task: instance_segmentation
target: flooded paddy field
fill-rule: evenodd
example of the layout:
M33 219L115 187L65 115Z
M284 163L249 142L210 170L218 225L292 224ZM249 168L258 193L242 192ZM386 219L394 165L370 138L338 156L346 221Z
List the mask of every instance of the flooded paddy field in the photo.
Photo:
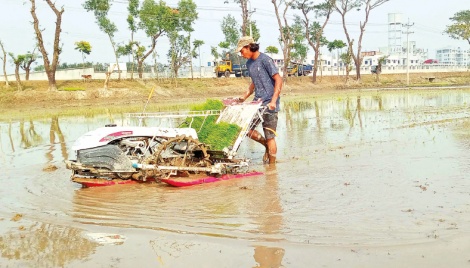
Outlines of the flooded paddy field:
M55 116L41 118L0 121L0 161L3 171L0 181L0 267L467 267L470 262L470 95L470 89L455 90L385 91L303 98L283 98L278 127L278 163L274 166L262 165L263 147L250 140L244 140L238 154L252 159L252 170L262 171L264 175L183 188L174 188L161 183L84 188L70 181L71 172L65 168L63 161L74 157L71 145L80 135L109 123L124 124L124 114L88 114L84 116Z

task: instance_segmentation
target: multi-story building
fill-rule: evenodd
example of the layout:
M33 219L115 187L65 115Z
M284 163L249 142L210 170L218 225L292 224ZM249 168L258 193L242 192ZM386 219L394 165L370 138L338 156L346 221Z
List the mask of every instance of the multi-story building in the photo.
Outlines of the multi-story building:
M452 66L469 66L470 64L470 49L463 49L459 47L457 48L445 47L447 48L438 49L436 52L436 60L437 60L439 64L443 65Z

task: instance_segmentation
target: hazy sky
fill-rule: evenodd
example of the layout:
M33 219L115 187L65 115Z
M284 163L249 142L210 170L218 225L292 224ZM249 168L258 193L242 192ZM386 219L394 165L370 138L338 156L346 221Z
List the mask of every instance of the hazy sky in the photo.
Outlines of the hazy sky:
M466 41L452 39L442 33L447 25L451 23L449 19L458 11L470 9L470 0L392 0L372 10L362 45L363 51L377 50L388 45L388 13L401 13L404 22L415 23L410 29L413 33L409 37L411 41L416 41L417 47L429 50L429 58L435 57L435 50L446 46L459 47L470 47ZM92 52L85 61L100 62L113 62L114 58L108 37L99 30L92 13L86 12L82 7L83 0L56 0L57 6L63 6L65 10L63 17L61 41L63 48L60 61L70 63L81 62L81 54L74 49L74 43L82 40L90 42L92 46ZM35 42L30 11L31 5L29 0L0 0L3 13L0 17L0 37L7 52L12 52L16 54L23 54L33 49ZM199 18L195 25L194 39L204 40L205 44L201 47L202 65L211 60L210 51L210 46L216 46L223 38L220 27L223 17L229 14L241 19L241 12L239 7L230 0L230 4L224 4L224 0L193 0L197 5ZM251 8L255 11L252 16L260 29L261 34L260 43L261 50L271 45L279 48L278 41L279 33L273 5L270 0L251 0ZM125 20L127 15L127 0L115 0L110 13L110 19L117 24L119 31L115 37L116 42L123 43L130 39L130 34ZM53 35L55 16L43 0L36 0L40 23L45 32L44 37L47 51L52 52ZM325 31L325 36L330 40L337 39L346 40L342 28L340 17L335 13ZM360 11L347 17L348 27L353 38L358 39L359 21L364 20L364 14ZM159 39L157 46L160 62L166 62L166 56L168 49L168 39L164 37ZM141 40L143 44L151 44L141 32L135 39ZM167 0L168 6L177 6L178 0ZM289 18L293 19L294 12L289 12ZM199 66L199 59L195 59L194 64ZM402 41L407 41L405 35Z

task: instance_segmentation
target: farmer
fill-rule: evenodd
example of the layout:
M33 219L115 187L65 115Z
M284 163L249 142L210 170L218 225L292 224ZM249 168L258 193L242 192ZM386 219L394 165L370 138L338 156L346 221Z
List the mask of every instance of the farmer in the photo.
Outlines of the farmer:
M282 79L279 74L278 70L271 58L265 54L259 51L259 44L255 43L251 36L244 36L238 42L236 53L240 52L242 57L248 59L246 65L250 75L252 82L243 96L239 98L241 102L245 101L251 94L255 93L254 98L255 101L261 100L263 106L267 107L266 111L263 115L263 121L262 125L264 133L264 137L255 129L256 125L252 126L248 133L249 137L265 146L266 150L263 161L271 164L275 164L276 160L277 147L275 139L278 119L278 112L280 108L280 94L282 86Z

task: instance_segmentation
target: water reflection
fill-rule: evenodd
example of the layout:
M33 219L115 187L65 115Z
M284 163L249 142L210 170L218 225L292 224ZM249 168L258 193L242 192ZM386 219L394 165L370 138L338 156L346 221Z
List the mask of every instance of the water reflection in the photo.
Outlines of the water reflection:
M34 126L34 122L31 120L29 120L29 127L27 131L25 131L25 123L23 119L20 123L20 129L21 141L20 145L22 148L26 148L26 149L37 145L42 143L42 138L35 130Z
M468 110L458 108L468 106L470 96L468 92L455 90L444 92L437 91L425 94L415 94L407 92L395 93L387 93L327 98L313 98L309 100L285 100L280 117L286 119L280 122L280 135L279 140L281 147L284 137L293 135L292 131L298 131L300 136L291 138L298 139L306 139L314 135L319 144L329 143L323 132L329 130L342 131L347 130L344 134L353 136L365 128L380 129L387 128L406 127L411 125L462 118L468 115ZM18 150L26 151L43 146L49 146L44 159L48 162L61 162L70 157L70 146L77 138L86 132L111 123L120 125L136 123L131 121L122 113L114 113L110 109L101 114L96 114L90 111L81 116L63 116L55 115L47 119L25 119L18 121L0 122L0 151L4 154L14 153ZM170 123L162 119L152 122L145 120L143 125L167 125ZM19 160L14 157L8 161L14 161L6 164L14 164ZM458 109L457 114L454 109Z
M86 258L96 250L98 244L90 241L82 236L82 231L78 229L53 225L44 223L37 223L27 227L21 226L18 231L12 231L0 236L0 250L2 258L18 262L19 267L31 267L30 265L37 267L64 267L72 261Z
M276 171L266 170L263 177L185 189L176 189L157 184L83 189L73 186L62 163L72 155L70 148L75 140L84 133L109 123L126 124L125 114L108 111L102 114L88 113L82 116L53 116L47 118L0 122L0 163L7 168L0 180L10 186L0 188L1 213L27 211L44 221L53 221L51 214L72 225L132 227L171 232L253 241L254 257L262 260L266 254L276 254L272 259L284 254L283 249L271 245L280 241L327 244L383 241L420 240L423 232L435 227L424 211L419 215L401 212L415 210L427 211L429 207L459 208L444 212L457 220L463 216L454 212L466 205L468 182L462 179L469 169L468 150L468 124L458 136L448 130L447 124L470 119L470 95L469 91L451 90L420 94L412 92L387 92L295 100L284 98L278 129L279 164ZM255 165L260 162L263 152L258 144L246 140L240 148L240 155L252 158ZM416 182L432 184L437 193L430 190L416 194ZM49 163L60 167L56 172L42 173L42 166ZM420 230L413 232L417 221L424 221L419 226ZM388 214L381 209L398 212ZM378 219L373 225L370 219ZM262 170L262 165L253 168ZM436 219L442 216L431 214Z
M47 150L46 155L46 159L48 159L48 163L53 162L54 158L53 157L53 152L55 151L55 147L58 142L59 145L61 150L61 154L64 160L65 160L69 159L65 139L61 129L59 125L59 120L58 116L53 116L51 120L50 134L49 141L50 142L49 146L49 150Z
M262 188L266 191L260 193L261 199L256 203L259 210L259 214L255 219L257 223L260 233L264 235L266 240L273 242L279 241L282 239L281 235L283 227L283 210L281 205L279 189L279 179L277 169L273 164L265 167L265 187ZM259 245L254 247L254 259L258 265L256 267L268 268L283 267L282 262L285 252L283 248L261 245Z

